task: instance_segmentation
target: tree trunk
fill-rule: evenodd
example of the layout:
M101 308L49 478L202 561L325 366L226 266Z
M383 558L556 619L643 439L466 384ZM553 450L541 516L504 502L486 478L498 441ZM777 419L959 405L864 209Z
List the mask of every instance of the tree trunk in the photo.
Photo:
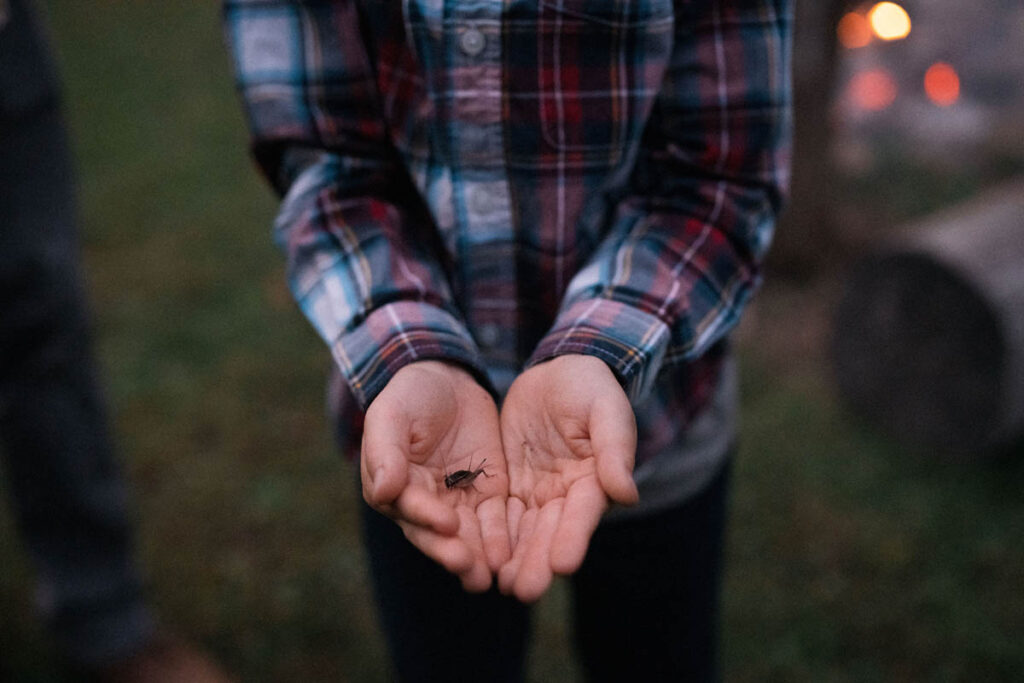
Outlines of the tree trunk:
M885 249L859 263L849 280L835 317L832 351L840 392L854 410L907 441L947 453L968 455L996 449L1024 438L1024 179L1020 179L907 229Z
M787 275L808 276L819 271L833 259L836 240L834 188L836 183L831 154L833 136L832 121L833 92L838 62L836 25L848 3L844 0L795 0L795 13L793 68L795 121L792 184L788 207L780 221L769 261L769 268Z

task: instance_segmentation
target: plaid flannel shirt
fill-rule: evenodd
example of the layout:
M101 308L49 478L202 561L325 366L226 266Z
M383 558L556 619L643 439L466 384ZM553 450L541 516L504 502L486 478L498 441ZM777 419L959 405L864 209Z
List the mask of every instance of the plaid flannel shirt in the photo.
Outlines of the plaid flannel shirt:
M673 448L715 389L727 335L756 286L788 174L790 101L789 0L226 0L224 19L260 167L284 198L275 226L276 240L287 255L289 281L298 303L329 346L343 378L335 409L349 424L350 451L357 452L361 413L399 368L417 359L443 359L467 366L499 398L521 369L562 354L583 353L604 359L622 382L637 411L640 461Z

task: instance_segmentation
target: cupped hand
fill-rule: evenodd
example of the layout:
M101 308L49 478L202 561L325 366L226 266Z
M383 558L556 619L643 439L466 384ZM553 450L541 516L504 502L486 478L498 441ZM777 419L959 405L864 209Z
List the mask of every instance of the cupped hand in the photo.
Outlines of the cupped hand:
M639 497L632 475L637 440L635 417L627 397L608 365L593 356L565 355L537 365L523 372L512 385L501 409L501 431L509 473L508 521L513 556L498 572L499 589L528 603L539 598L552 582L554 574L570 574L581 566L591 537L611 501L632 505Z
M506 514L508 475L500 437L498 411L492 398L469 373L459 367L438 361L417 361L401 368L371 403L366 413L360 465L364 499L375 509L395 520L412 544L460 578L466 591L485 591L490 585L492 575L511 557Z

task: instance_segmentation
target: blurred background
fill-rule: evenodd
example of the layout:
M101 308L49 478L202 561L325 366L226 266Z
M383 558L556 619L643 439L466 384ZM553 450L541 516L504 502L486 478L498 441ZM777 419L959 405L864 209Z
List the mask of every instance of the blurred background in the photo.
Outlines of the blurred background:
M886 362L916 358L922 330L880 340L862 327L882 314L856 273L878 282L879 255L907 249L955 254L932 263L968 263L1007 282L1024 269L1013 242L1023 243L1024 153L1024 8L1018 0L925 0L861 5L831 0L798 0L795 57L797 131L792 205L780 228L765 285L737 335L744 366L744 419L730 524L723 635L727 681L1011 681L1024 673L1024 462L1014 389L1024 344L1011 317L1024 285L1010 283L987 298L987 280L958 270L1003 332L995 346L977 338L963 342L991 369L989 412L962 422L973 448L951 448L944 408L962 413L962 404L938 401L931 427L879 419L872 407L892 400L856 362L871 350L842 342L863 337L885 349L906 346ZM247 137L221 37L218 3L50 0L44 4L59 55L78 162L84 249L101 362L138 515L141 552L155 604L168 624L200 641L245 681L377 681L388 665L373 611L355 517L355 472L334 453L324 416L323 383L329 356L291 301L269 231L276 203L246 157ZM0 643L15 681L59 681L52 648L33 616L33 583L7 511L0 514ZM537 609L529 668L532 681L574 680L562 585L557 585ZM949 389L927 382L952 366L940 357L908 380L920 394L903 396L887 415ZM940 348L959 311L948 308L921 322ZM996 256L959 256L998 233ZM932 280L912 273L894 281L929 290ZM953 236L940 242L919 239L924 230ZM968 209L931 218L966 201ZM1002 206L999 220L984 212Z

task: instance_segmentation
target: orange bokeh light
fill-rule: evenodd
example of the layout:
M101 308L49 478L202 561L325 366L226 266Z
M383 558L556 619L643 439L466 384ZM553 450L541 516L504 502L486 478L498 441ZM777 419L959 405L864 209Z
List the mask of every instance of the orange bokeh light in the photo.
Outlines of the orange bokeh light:
M856 12L850 12L843 16L837 27L838 40L844 48L853 49L864 47L871 43L873 35L871 25L863 14Z
M904 8L893 2L880 2L873 6L868 13L868 19L875 34L882 40L891 41L906 38L911 31L912 26L910 18Z
M883 69L874 69L857 73L850 82L848 88L848 95L857 108L873 112L881 111L889 107L896 100L898 93L898 85L890 73Z
M955 69L947 63L939 62L930 66L925 75L924 82L925 91L930 100L938 106L949 106L955 103L960 98L960 79Z

